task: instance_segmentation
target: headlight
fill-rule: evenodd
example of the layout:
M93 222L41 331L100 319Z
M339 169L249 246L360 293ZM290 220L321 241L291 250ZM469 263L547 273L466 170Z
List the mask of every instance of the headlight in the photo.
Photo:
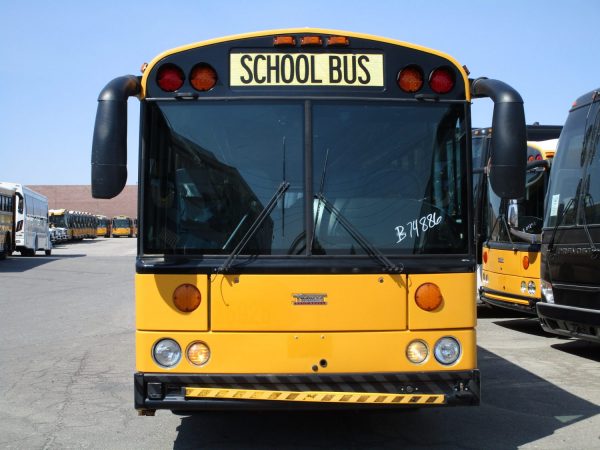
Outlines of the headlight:
M409 360L410 361L415 364L419 364L423 362L427 359L429 352L427 345L424 341L419 340L415 340L410 343L407 347L406 351L406 355Z
M450 365L456 362L460 356L461 352L460 344L455 338L449 337L443 337L436 342L434 349L434 353L436 360L442 364L446 365Z
M531 281L528 284L528 292L530 295L534 295L536 292L536 287L535 282Z
M159 365L166 368L174 367L181 360L181 348L177 342L171 339L162 339L155 344L152 352L155 362Z
M547 303L554 303L553 291L551 283L544 280L541 280L541 287L542 293L544 298Z
M527 289L526 283L527 282L523 281L522 280L520 288L522 293L525 293Z

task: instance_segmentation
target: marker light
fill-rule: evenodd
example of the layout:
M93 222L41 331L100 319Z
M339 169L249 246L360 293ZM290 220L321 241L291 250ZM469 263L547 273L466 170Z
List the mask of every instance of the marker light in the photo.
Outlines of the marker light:
M416 340L409 343L406 350L406 355L409 360L410 361L415 364L419 364L423 362L428 358L429 350L426 343L420 340Z
M181 349L178 343L171 339L162 339L155 344L152 351L153 357L156 363L161 366L167 368L175 367L181 358Z
M157 83L162 90L168 92L173 92L178 90L183 85L184 79L184 75L182 70L177 66L173 64L164 64L159 70L157 76Z
M449 92L453 89L455 82L455 76L453 71L448 67L441 67L432 71L429 78L429 83L432 90L438 94L445 94Z
M188 347L187 352L187 357L190 362L195 365L201 366L206 364L210 358L210 350L208 346L203 342L198 341L193 343Z
M528 269L529 265L530 265L529 258L527 255L524 255L522 261L522 265L525 270Z
M175 289L172 296L173 302L177 309L183 312L189 312L193 311L198 308L201 302L201 293L194 285L190 284L182 284Z
M274 46L295 46L296 42L295 38L292 36L277 36L275 37L274 38Z
M409 65L401 70L398 74L397 79L397 83L400 88L405 92L409 93L413 93L419 91L422 87L424 82L424 78L423 73L420 67L415 65Z
M424 283L418 287L415 293L415 301L417 305L422 309L426 311L432 311L436 309L441 305L443 301L443 297L439 288L436 284L430 283Z
M483 262L486 263L487 263L488 259L488 253L489 252L485 251L483 253Z
M190 76L190 83L196 90L201 91L207 91L213 88L216 84L218 78L215 70L209 65L205 63L198 63L192 70Z
M451 337L443 337L437 341L434 347L434 353L436 360L442 364L446 365L450 365L456 362L460 356L461 352L461 348L459 342L455 338Z
M327 46L348 46L349 44L349 40L347 37L343 36L330 36L327 40Z
M305 36L301 38L301 46L321 46L323 42L320 36Z

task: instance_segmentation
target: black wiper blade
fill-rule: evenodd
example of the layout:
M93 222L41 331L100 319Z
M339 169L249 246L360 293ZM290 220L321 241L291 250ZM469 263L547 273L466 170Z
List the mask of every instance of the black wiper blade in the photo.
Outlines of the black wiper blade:
M328 211L336 217L336 219L342 226L373 260L381 264L385 271L392 273L401 273L404 268L402 264L398 265L395 264L390 260L378 249L365 238L344 216L334 205L325 198L323 194L314 195L320 201Z
M252 223L247 231L235 248L234 248L225 261L220 267L216 269L216 273L226 273L231 267L236 257L240 254L243 249L275 207L278 201L285 192L286 192L290 185L288 181L283 181L279 186L277 190L273 196L257 217ZM237 226L234 232L235 234L237 231Z
M554 242L557 230L562 223L568 211L576 204L574 200L577 197L572 197L567 203L561 215L558 219L552 231L552 235L548 244L548 252L552 253L554 250ZM580 182L581 185L581 179ZM579 186L578 189L579 192Z

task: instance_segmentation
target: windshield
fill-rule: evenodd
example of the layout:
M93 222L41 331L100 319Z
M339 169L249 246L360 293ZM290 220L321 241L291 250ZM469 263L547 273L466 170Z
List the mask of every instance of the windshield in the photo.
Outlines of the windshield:
M66 224L64 215L51 215L50 217L49 215L49 220L50 224L56 227L59 227L66 228Z
M553 163L552 174L549 185L546 203L545 227L553 227L558 224L562 226L576 225L578 222L577 217L579 194L583 180L586 155L583 148L586 120L590 107L583 107L571 112L566 122L559 140L556 157ZM594 190L599 191L598 181L588 184ZM600 196L600 192L594 197L596 202ZM593 117L587 123L593 125Z
M376 102L282 101L225 102L156 102L148 104L146 142L150 143L145 167L144 230L144 253L229 254L244 236L284 182L290 184L242 250L240 254L288 255L364 255L370 244L384 254L443 253L466 253L468 248L466 145L463 104L385 104Z
M130 221L127 219L113 219L113 228L126 228L130 227Z
M525 233L534 234L541 234L544 215L544 204L546 191L548 183L548 169L539 166L528 169L526 173L526 186L525 197L518 200L518 225L516 229ZM502 201L494 192L490 185L488 179L488 187L487 191L488 199L486 219L487 221L487 229L486 234L491 241L508 242L531 242L523 237L519 237L513 234L509 234L509 228L502 218L506 216L507 204L506 200ZM534 148L529 147L529 151L538 151Z

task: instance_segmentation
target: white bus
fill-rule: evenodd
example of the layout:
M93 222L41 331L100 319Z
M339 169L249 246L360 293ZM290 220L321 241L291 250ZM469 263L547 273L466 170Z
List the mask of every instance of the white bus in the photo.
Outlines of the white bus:
M23 256L35 256L37 251L44 251L46 255L51 255L52 246L50 238L48 223L48 202L46 197L20 184L0 182L0 187L16 190L15 227L15 250L20 252Z
M15 216L15 189L0 186L0 260L5 258L13 252L14 248Z

